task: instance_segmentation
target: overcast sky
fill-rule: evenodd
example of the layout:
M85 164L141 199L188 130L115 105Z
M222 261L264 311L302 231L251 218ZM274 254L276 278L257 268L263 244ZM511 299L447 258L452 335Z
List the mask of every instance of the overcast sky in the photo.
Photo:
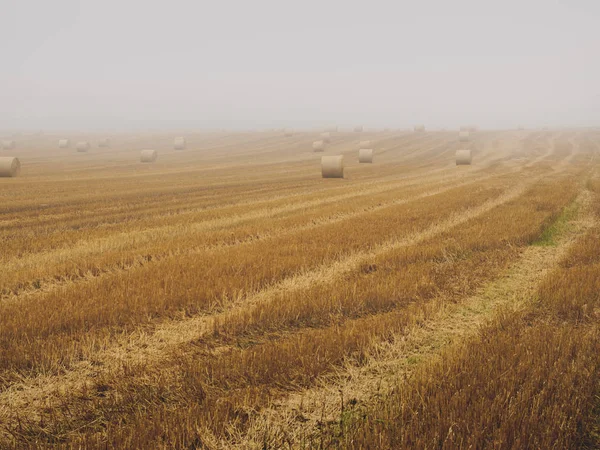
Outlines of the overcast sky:
M432 127L453 127L470 122L484 127L547 126L600 126L600 0L392 0L388 1L280 0L0 0L0 129L28 128L57 129L111 129L144 128L318 126L326 124L404 127L420 122Z

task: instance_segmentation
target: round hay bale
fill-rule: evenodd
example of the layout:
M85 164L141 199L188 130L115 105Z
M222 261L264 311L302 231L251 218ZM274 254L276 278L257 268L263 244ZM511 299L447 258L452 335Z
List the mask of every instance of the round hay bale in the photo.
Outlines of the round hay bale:
M371 148L371 141L369 140L365 140L367 141L360 141L359 145L359 149L367 149Z
M424 132L425 130L425 126L421 124L419 125L415 125L414 127L414 131L417 132Z
M323 152L325 149L325 145L324 141L320 140L321 141L315 141L312 146L314 152Z
M0 157L0 177L15 177L19 175L21 169L21 165L19 159L14 157Z
M357 126L354 128L354 132L362 132L363 130L363 126Z
M70 140L68 139L60 139L58 142L58 147L61 148L68 148L70 145Z
M330 132L324 132L320 134L322 139L325 143L330 143L331 141L331 136Z
M3 140L1 144L2 144L2 149L6 150L13 149L16 147L16 142L13 140Z
M76 144L76 148L77 152L86 152L89 150L90 146L89 142L85 141L81 141Z
M108 138L102 138L104 139L100 139L98 143L98 147L102 148L106 148L110 147L110 139Z
M184 150L186 147L186 139L183 137L176 137L174 140L174 149L177 150Z
M460 127L460 131L476 132L478 129L478 127L474 125L464 125Z
M144 163L152 163L156 161L157 159L158 154L157 154L156 150L142 150L141 153L141 162Z
M344 178L343 155L338 155L336 156L321 156L322 176L324 178Z
M361 148L359 151L359 163L373 163L374 154L374 150L373 149Z
M293 130L286 130L284 133L285 137L292 137L294 134Z
M459 134L459 141L462 142L468 142L470 139L470 135L469 131L460 131Z
M472 154L471 150L457 150L456 155L456 165L471 165L472 161Z

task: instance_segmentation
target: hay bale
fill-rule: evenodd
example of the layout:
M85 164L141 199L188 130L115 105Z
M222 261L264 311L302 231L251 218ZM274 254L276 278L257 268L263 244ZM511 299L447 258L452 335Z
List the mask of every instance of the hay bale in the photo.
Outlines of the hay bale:
M0 177L15 177L19 175L21 169L21 165L19 159L14 157L0 157Z
M177 150L185 150L186 146L186 139L183 137L178 137L174 138L174 149Z
M362 132L363 130L363 126L357 126L354 128L354 132Z
M152 163L156 161L158 156L156 150L142 150L141 153L141 162L144 163Z
M58 142L58 147L61 148L68 148L70 145L70 140L68 139L60 139Z
M98 147L102 148L106 148L110 147L110 139L108 138L104 138L98 141Z
M471 165L472 161L472 154L471 150L457 150L456 155L456 165Z
M13 140L3 140L1 144L2 144L2 149L6 150L13 149L16 147L16 142Z
M76 148L77 152L86 152L89 150L90 146L89 142L85 141L81 141L76 144Z
M478 127L474 125L465 125L460 127L460 131L476 132L478 129Z
M324 178L344 178L343 171L343 155L338 155L336 156L321 156L322 176Z
M421 124L419 125L415 125L414 127L414 131L417 132L424 132L425 130L425 126Z
M372 149L362 148L360 149L359 150L359 163L373 163L374 154L374 150Z
M285 137L292 137L294 134L293 130L285 130L285 134L284 132Z
M325 143L330 143L331 141L331 136L330 132L324 132L320 134L322 139Z
M367 141L360 141L359 145L359 149L366 149L371 148L371 141L369 140L365 140Z
M325 142L321 140L319 141L315 141L312 146L314 152L323 152L325 149Z
M462 142L468 142L470 139L470 135L469 131L460 131L459 134L459 141Z

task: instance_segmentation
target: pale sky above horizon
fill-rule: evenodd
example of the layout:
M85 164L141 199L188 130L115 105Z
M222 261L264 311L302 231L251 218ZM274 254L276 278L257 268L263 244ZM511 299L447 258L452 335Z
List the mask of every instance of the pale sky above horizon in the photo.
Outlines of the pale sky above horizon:
M509 128L517 126L600 126L600 0L469 0L381 1L359 2L347 1L223 0L214 2L185 0L159 1L125 0L0 0L1 25L0 30L0 129L104 129L217 127L221 128L308 127L335 124L342 126L407 127L419 122L433 128L473 123L485 128Z

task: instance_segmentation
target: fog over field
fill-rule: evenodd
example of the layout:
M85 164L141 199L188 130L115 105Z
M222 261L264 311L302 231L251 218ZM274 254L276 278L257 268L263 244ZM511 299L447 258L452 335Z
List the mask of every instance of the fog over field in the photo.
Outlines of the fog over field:
M600 0L417 0L409 1L163 0L0 0L0 449L165 449L250 450L301 449L386 450L409 449L600 449L600 4Z
M411 1L284 1L270 0L213 2L185 0L166 2L95 0L0 0L2 23L0 30L0 130L25 129L69 129L92 130L200 128L310 127L328 124L403 127L423 122L429 127L455 127L464 123L475 123L484 128L551 126L597 126L600 122L600 4L597 0Z

